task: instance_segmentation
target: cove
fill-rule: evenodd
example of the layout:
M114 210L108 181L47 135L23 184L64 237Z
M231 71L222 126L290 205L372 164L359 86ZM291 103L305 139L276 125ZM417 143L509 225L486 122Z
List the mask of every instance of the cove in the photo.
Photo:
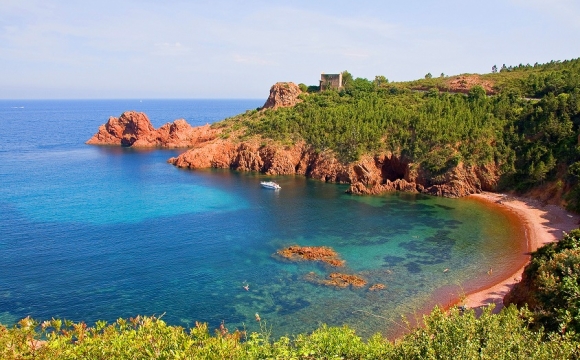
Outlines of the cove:
M51 216L44 218L39 215L49 213L48 209L3 206L9 222L20 224L9 231L5 225L1 229L11 239L2 249L11 253L3 279L7 282L2 301L15 319L30 314L38 318L57 316L86 321L109 320L141 314L165 314L165 319L172 324L191 326L197 321L204 321L216 328L223 320L229 328L259 329L254 317L256 312L271 326L276 336L313 330L322 323L338 326L347 324L366 337L377 331L387 334L397 329L400 316L421 312L426 304L443 304L493 280L486 271L493 266L498 277L514 263L522 252L517 224L504 214L467 200L455 200L400 193L376 197L357 197L344 194L344 187L298 177L274 177L282 187L282 191L269 191L258 186L263 175L237 173L223 170L185 171L163 164L171 174L173 186L162 186L154 192L145 185L147 177L108 193L100 192L97 203L118 204L118 197L123 199L123 210L132 209L120 216L105 205L100 208L65 194L68 203L50 202ZM333 247L347 263L342 272L359 275L368 281L369 287L339 289L308 282L307 275L313 273L322 278L337 270L320 263L282 261L273 255L277 250L292 244ZM193 203L193 207L180 207L176 213L174 196L162 196L168 192L178 193L186 204ZM384 290L368 291L374 282L386 285ZM128 188L141 188L141 197L132 196ZM158 216L138 217L146 208ZM144 197L158 196L143 208ZM152 153L138 154L146 162ZM85 205L92 205L92 212L86 212ZM128 155L123 161L136 162ZM195 185L179 184L179 179ZM242 287L249 283L249 292Z
M24 110L7 110L2 114L12 135L31 140L29 144L2 138L0 153L0 255L4 262L0 270L0 323L12 323L28 315L40 320L58 317L91 323L97 320L113 321L120 317L161 314L168 323L188 327L201 320L216 329L222 321L230 329L260 330L254 316L257 312L275 336L311 331L323 323L334 326L347 324L365 337L377 332L388 334L400 329L400 316L419 314L434 303L445 304L460 295L494 282L521 261L525 240L519 223L505 212L468 199L457 200L402 193L379 196L354 196L345 194L346 186L326 183L297 176L270 177L255 173L240 173L227 170L180 170L165 162L180 151L137 151L129 149L84 146L83 142L105 118L102 113L119 114L109 109L128 106L105 102L82 103L58 102L25 104ZM293 245L333 247L345 262L341 272L358 275L368 281L365 287L338 289L308 281L310 275L323 279L336 269L314 262L291 262L275 257L276 250ZM157 113L163 113L163 107L194 113L187 107L198 106L196 112L213 104L155 102ZM283 187L279 192L260 188L261 180L275 180ZM76 138L59 134L64 125L73 127ZM45 120L34 123L41 128L23 126L30 117ZM375 282L387 287L376 292L368 289Z

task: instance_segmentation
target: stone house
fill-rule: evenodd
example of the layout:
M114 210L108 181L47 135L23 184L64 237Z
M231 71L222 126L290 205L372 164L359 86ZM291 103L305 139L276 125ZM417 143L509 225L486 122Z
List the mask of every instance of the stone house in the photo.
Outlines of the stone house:
M336 74L326 74L322 73L321 75L320 86L320 90L335 89L341 89L342 87L342 73Z

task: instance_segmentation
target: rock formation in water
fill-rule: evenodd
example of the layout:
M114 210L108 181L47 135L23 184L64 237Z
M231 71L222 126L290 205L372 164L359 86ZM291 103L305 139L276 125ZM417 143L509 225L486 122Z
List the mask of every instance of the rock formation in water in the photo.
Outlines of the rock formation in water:
M328 279L324 280L323 283L328 286L332 286L344 288L350 285L357 287L362 287L368 283L361 277L356 275L352 275L334 272L329 275Z
M331 248L327 247L304 247L296 245L277 251L277 255L290 260L300 260L321 261L335 267L340 267L344 266L344 261L340 259L338 254Z
M358 275L354 275L334 272L329 274L327 278L323 278L319 277L316 273L312 272L305 275L305 279L310 282L321 285L330 286L341 288L346 288L350 286L356 287L360 288L366 285L367 281Z
M270 94L263 107L264 110L270 108L275 109L281 107L291 107L295 105L300 101L298 97L302 92L299 87L295 83L291 82L278 82L272 86L270 90Z
M215 138L215 130L211 129L209 125L202 126L194 128L183 119L179 119L155 129L152 125L146 114L133 111L126 111L119 118L110 117L106 124L100 126L98 132L90 139L85 143L93 145L116 145L147 148L156 147L172 148L187 147L191 147Z
M369 287L369 291L377 291L386 289L386 285L385 285L381 283L377 283Z

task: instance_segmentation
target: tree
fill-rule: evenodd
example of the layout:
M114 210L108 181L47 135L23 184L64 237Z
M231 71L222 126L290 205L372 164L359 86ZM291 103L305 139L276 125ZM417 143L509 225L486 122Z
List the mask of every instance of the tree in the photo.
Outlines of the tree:
M497 73L498 71L498 69L496 65L493 65L492 68L492 73Z
M485 98L486 94L485 88L484 90L483 86L477 85L472 87L469 91L468 95L468 99L471 101L476 101Z
M341 73L342 75L342 85L344 88L348 88L351 84L353 81L353 75L346 70Z
M388 84L388 79L384 76L380 75L376 75L378 76L375 76L375 80L373 82L374 86L378 88L382 86L383 85Z
M431 79L432 78L432 74L430 72L425 75L425 79Z

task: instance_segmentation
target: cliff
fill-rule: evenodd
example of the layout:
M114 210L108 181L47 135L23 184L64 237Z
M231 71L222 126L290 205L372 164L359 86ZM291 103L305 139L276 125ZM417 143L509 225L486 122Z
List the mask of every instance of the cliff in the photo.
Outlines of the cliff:
M161 147L168 148L191 147L195 145L215 138L216 131L211 129L209 125L194 128L183 119L174 120L176 121L166 124L155 130L146 114L133 111L126 111L118 118L114 117L110 117L106 124L100 126L97 133L85 143L93 145L117 145L129 147Z
M275 109L281 107L291 107L298 103L299 101L298 97L302 92L299 87L295 83L291 82L278 82L271 87L269 96L264 105L262 109L269 109L267 108Z
M257 171L271 175L290 174L298 174L328 182L345 183L351 184L347 192L354 194L378 194L391 191L415 192L448 197L460 197L475 193L494 190L499 177L494 166L477 167L460 164L441 175L434 177L427 172L414 168L414 164L403 158L390 153L364 156L358 161L348 164L340 163L331 152L318 153L302 141L288 146L273 144L262 145L257 139L236 143L230 140L216 139L199 145L176 157L170 158L168 162L178 167L194 169L203 168L229 168L241 171Z

